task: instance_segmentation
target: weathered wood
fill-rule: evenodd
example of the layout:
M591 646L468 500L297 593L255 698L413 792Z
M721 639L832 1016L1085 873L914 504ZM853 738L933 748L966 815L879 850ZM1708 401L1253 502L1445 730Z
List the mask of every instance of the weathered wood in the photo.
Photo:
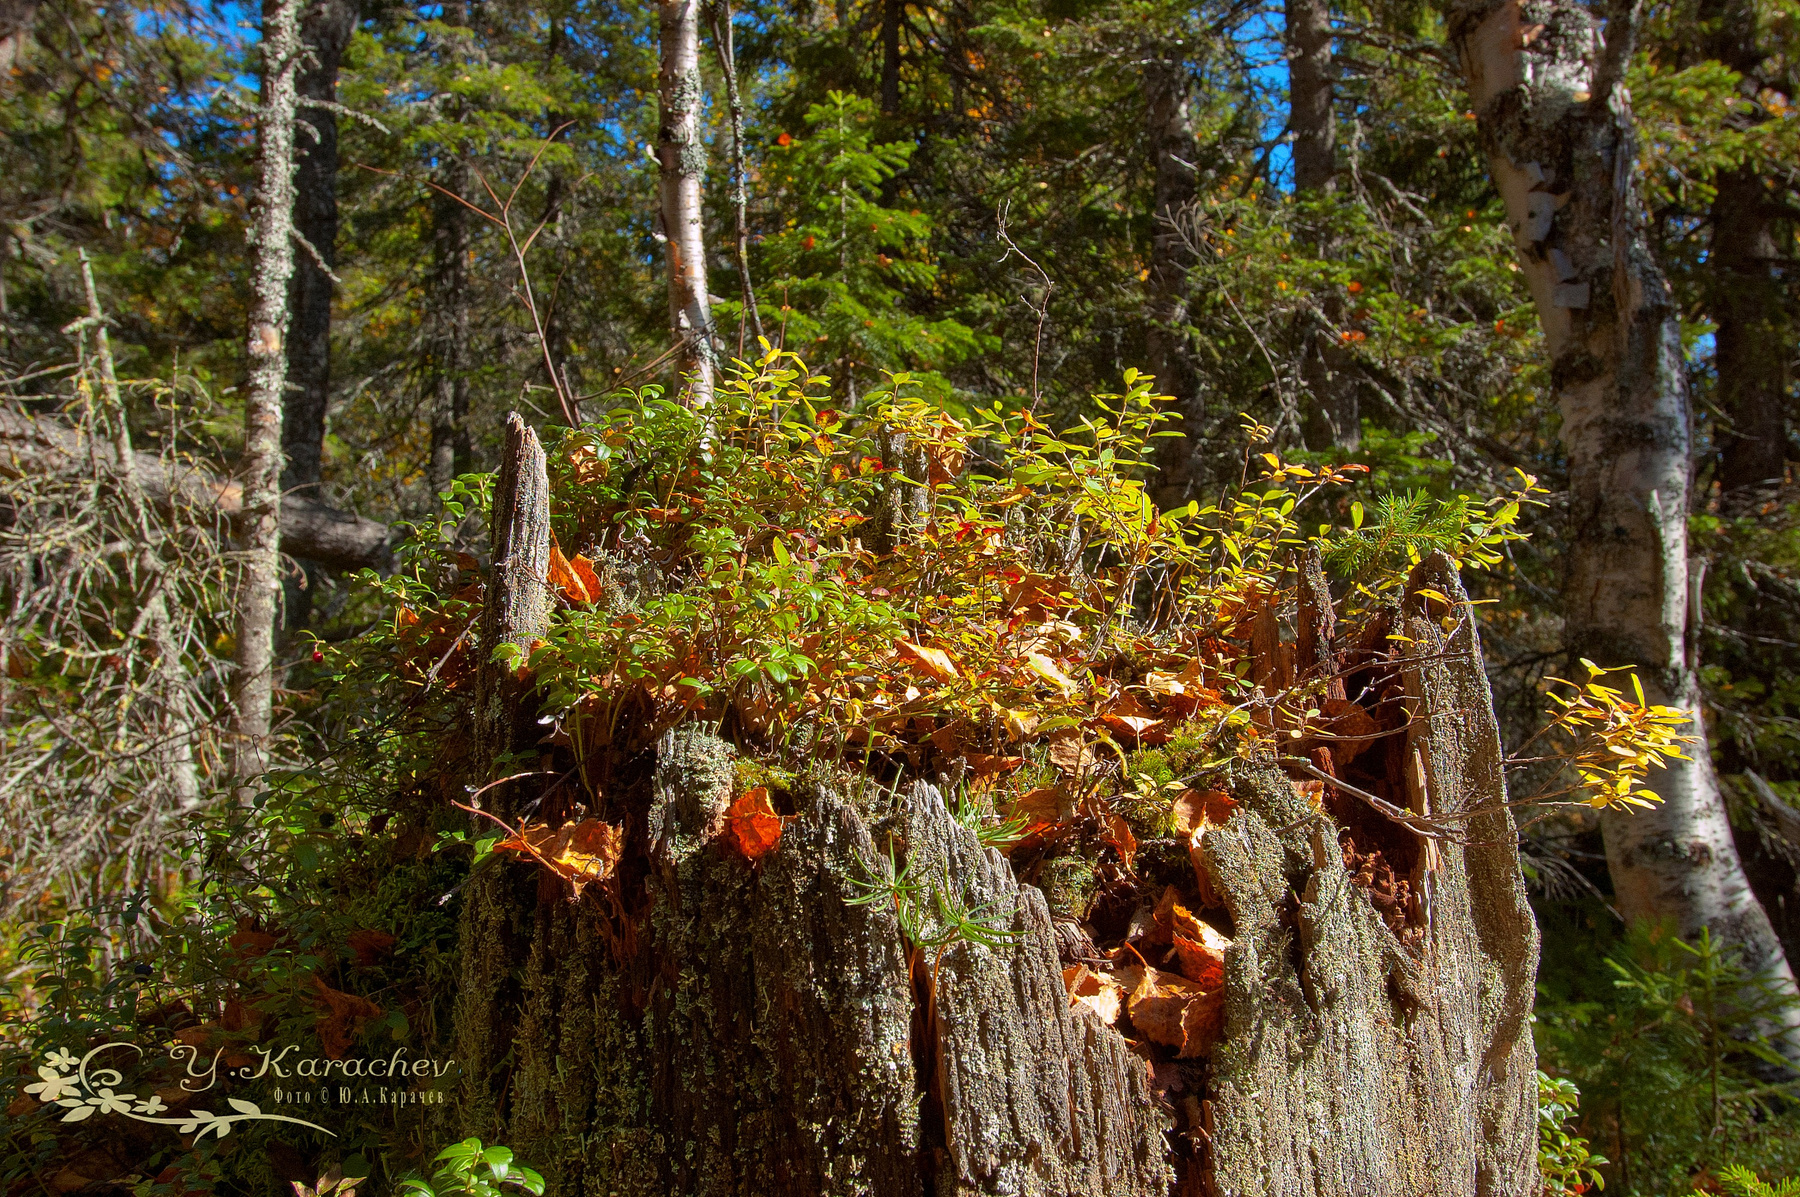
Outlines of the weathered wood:
M1395 801L1458 822L1468 843L1428 842L1358 806L1344 820L1362 845L1382 844L1397 872L1422 894L1403 942L1346 869L1334 803L1317 812L1273 766L1232 775L1238 811L1203 840L1203 861L1233 923L1226 963L1225 1033L1209 1060L1153 1073L1142 1051L1066 997L1051 915L1042 895L955 818L934 786L916 782L895 805L875 787L823 774L798 784L780 845L754 865L724 845L725 812L740 783L733 749L700 729L680 728L619 773L596 814L626 828L623 872L573 905L530 864L495 862L469 883L462 913L464 976L455 1018L464 1085L447 1132L504 1142L545 1172L551 1195L1085 1195L1535 1194L1535 1062L1528 1024L1538 949L1504 797L1499 744L1472 618L1447 560L1421 566L1391 626L1412 639L1403 659L1376 665L1401 674L1416 723L1365 754L1399 753ZM859 903L892 841L918 885L928 925L936 889L1008 934L1003 944L957 939L938 952L908 944L891 898ZM1171 1103L1201 1149L1176 1148ZM1451 611L1419 589L1451 596Z
M919 782L910 793L906 819L906 860L928 899L931 889L960 891L950 895L965 908L987 907L987 916L1014 937L999 949L961 939L920 965L930 998L932 1089L942 1111L941 1149L925 1162L935 1194L1106 1194L1117 1197L1167 1193L1174 1176L1166 1157L1167 1118L1152 1104L1146 1062L1132 1053L1123 1037L1088 1012L1072 1010L1064 984L1050 911L1040 890L1017 882L1004 856L980 845L974 833L951 816L936 788Z
M1235 945L1227 954L1226 1030L1211 1069L1212 1180L1219 1195L1520 1195L1536 1193L1534 1048L1528 1030L1539 938L1524 895L1512 818L1506 810L1499 741L1473 620L1451 564L1437 557L1420 566L1412 582L1455 599L1457 622L1448 634L1417 593L1408 593L1399 630L1414 641L1401 665L1418 720L1398 751L1418 750L1432 814L1484 811L1465 823L1468 844L1415 842L1426 899L1422 950L1402 945L1345 871L1334 819L1317 816L1278 770L1246 770L1233 779L1241 810L1203 842L1206 867L1235 924Z
M343 512L306 496L288 495L282 498L279 516L281 552L338 569L387 568L390 560L390 527L377 521ZM110 468L122 469L115 445L95 440L52 416L36 416L20 410L0 408L0 477L79 475L91 471L96 455ZM235 526L243 516L243 488L198 466L152 452L132 451L129 466L145 499L160 509L186 508L201 518L216 516Z
M508 416L506 444L493 502L491 530L491 562L482 618L481 665L477 680L476 735L480 758L490 763L520 745L519 723L522 689L514 670L524 659L509 664L494 659L495 651L508 644L526 653L548 631L552 597L548 579L550 537L547 459L535 433L515 412Z

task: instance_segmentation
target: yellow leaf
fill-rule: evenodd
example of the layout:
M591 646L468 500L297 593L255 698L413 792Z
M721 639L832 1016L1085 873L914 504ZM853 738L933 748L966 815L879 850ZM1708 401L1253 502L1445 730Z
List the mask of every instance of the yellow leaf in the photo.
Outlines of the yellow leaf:
M896 641L896 647L902 657L917 665L937 681L951 681L959 676L955 661L945 650L928 646L921 646L903 639Z
M1053 660L1044 654L1033 652L1026 655L1026 665L1029 670L1067 694L1075 690L1075 684L1059 667Z

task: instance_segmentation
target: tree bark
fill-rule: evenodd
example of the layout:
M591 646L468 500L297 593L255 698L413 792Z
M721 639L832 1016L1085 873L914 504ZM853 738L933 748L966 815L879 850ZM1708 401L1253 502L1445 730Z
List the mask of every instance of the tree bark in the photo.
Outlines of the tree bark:
M1175 47L1161 46L1147 51L1143 77L1146 128L1154 172L1150 265L1147 283L1149 318L1145 345L1149 372L1155 376L1159 390L1175 397L1185 436L1163 440L1158 455L1158 503L1166 509L1200 498L1207 484L1199 435L1204 412L1197 371L1186 343L1188 273L1193 259L1178 223L1195 199L1197 142L1190 117L1191 75Z
M717 366L705 253L703 192L707 154L701 130L704 98L699 66L698 18L702 0L660 0L659 145L661 223L665 239L671 335L677 343L676 370L688 385L688 402L697 408L711 405Z
M1726 418L1719 432L1720 450L1719 479L1727 511L1748 511L1779 488L1785 478L1788 443L1787 411L1788 358L1794 343L1783 281L1777 273L1775 230L1776 206L1760 173L1747 167L1721 174L1711 215L1712 315L1716 323L1715 354L1719 407Z
M1292 152L1296 192L1310 194L1333 189L1336 170L1334 94L1335 72L1328 0L1285 0L1285 41L1289 73L1290 131L1293 135Z
M549 489L546 457L535 432L514 412L507 419L505 447L494 500L489 578L482 619L481 660L477 681L477 747L486 760L496 761L519 743L518 715L523 696L516 675L524 659L510 663L494 661L494 652L508 645L526 654L548 627L551 604L549 581Z
M284 345L289 325L288 289L293 270L294 149L297 102L296 77L300 61L299 0L268 0L263 9L261 98L258 115L258 193L253 229L252 303L248 347L250 381L245 409L245 445L240 469L243 491L243 568L239 590L232 700L233 776L240 784L240 799L249 793L242 784L267 769L272 714L274 642L280 589L281 433L287 366Z
M880 40L882 56L880 82L880 110L883 116L892 117L898 115L900 96L900 36L905 0L882 0Z
M334 104L342 54L357 24L357 6L344 0L321 0L308 6L300 33L309 53L295 83L299 101L296 149L299 155L294 180L294 229L305 245L300 248L290 284L291 323L287 340L288 386L283 410L284 488L316 497L322 471L322 450L329 398L331 311L339 218L336 191L339 166L337 114L322 105Z
M1473 613L1450 560L1435 553L1416 569L1392 625L1406 647L1392 663L1365 662L1371 677L1398 672L1410 720L1406 737L1389 737L1357 759L1357 779L1403 777L1388 801L1462 828L1461 840L1425 839L1342 794L1326 793L1324 818L1277 771L1239 771L1229 787L1242 806L1222 831L1201 841L1205 867L1235 923L1234 948L1226 955L1226 1032L1212 1063L1207 1123L1217 1150L1205 1162L1220 1195L1529 1195L1537 1193L1535 1050L1530 1029L1539 935L1526 899L1502 771L1503 755ZM1404 943L1345 864L1344 836L1367 852L1377 845L1414 895L1405 921L1420 937ZM1439 601L1420 590L1448 596L1453 630L1445 632Z
M716 53L726 90L732 141L731 198L735 227L735 261L739 277L745 319L740 323L739 356L744 354L744 332L759 341L764 335L749 263L749 238L747 208L747 176L744 137L744 110L736 68L732 12L729 0L716 0L709 9Z
M1335 124L1335 66L1332 44L1331 10L1327 0L1286 0L1285 14L1293 161L1296 197L1315 199L1335 189L1336 159ZM1349 373L1349 356L1336 339L1345 312L1342 297L1332 292L1323 297L1323 321L1308 329L1301 351L1300 376L1307 395L1303 434L1309 448L1354 452L1360 445L1360 411L1355 380ZM1328 229L1311 234L1313 252L1324 259L1335 256Z
M469 420L469 390L466 349L471 331L468 266L470 214L463 200L469 190L469 165L459 156L448 151L432 196L432 269L429 277L431 334L428 345L425 385L431 409L429 480L434 492L443 493L457 476L473 468ZM443 6L442 21L453 28L466 27L470 15L465 0L451 0ZM442 46L439 51L447 57L453 53L453 46Z
M1468 844L1427 842L1357 805L1314 808L1275 767L1231 774L1238 812L1204 840L1204 865L1236 930L1225 960L1225 1035L1208 1061L1155 1063L1065 992L1058 936L1046 898L951 812L937 788L919 781L898 792L823 767L795 785L779 844L753 865L723 845L728 808L741 785L732 747L696 726L666 732L644 711L625 711L568 774L496 788L492 811L536 820L603 819L621 829L624 849L610 876L576 899L537 866L494 859L468 881L459 914L463 976L456 1007L455 1052L463 1079L444 1132L504 1142L545 1173L549 1195L962 1195L1369 1194L1381 1197L1536 1193L1535 1077L1529 1023L1538 948L1505 802L1500 748L1471 611L1446 558L1423 564L1389 623L1409 655L1355 662L1372 676L1393 677L1411 721L1406 735L1382 737L1380 772L1411 762L1394 800L1467 829ZM863 901L891 849L921 884L954 887L966 907L984 906L1007 938L924 951L907 939L892 900ZM1405 941L1345 867L1339 832L1384 845L1423 900L1408 910ZM528 569L494 569L489 592L490 643L547 629L541 580ZM512 453L495 506L495 559L514 561L542 477ZM478 767L487 776L496 752L542 739L528 703L507 721L476 716L525 738L492 737ZM1334 653L1327 622L1311 647ZM579 811L568 776L587 778Z
M1648 699L1689 712L1696 730L1704 730L1690 629L1688 555L1690 416L1676 309L1648 245L1637 185L1631 113L1620 81L1631 52L1630 31L1622 28L1604 45L1588 10L1569 0L1460 0L1450 24L1484 140L1544 330L1569 468L1570 508L1565 588L1565 642L1573 657L1636 665ZM1649 812L1601 816L1609 867L1619 908L1629 919L1669 919L1684 937L1709 927L1714 940L1738 948L1749 971L1789 994L1796 991L1787 959L1745 876L1705 744L1687 761L1673 762L1649 779L1664 801ZM1783 1049L1800 1059L1800 1037L1789 1035Z
M1783 215L1781 203L1770 191L1766 170L1747 164L1719 173L1711 215L1709 312L1716 323L1715 356L1718 407L1725 417L1719 429L1719 477L1723 507L1734 514L1752 511L1785 481L1788 444L1787 407L1788 363L1795 331L1783 281L1775 228ZM1770 56L1761 8L1748 0L1723 0L1699 51L1741 74L1740 93L1755 98L1769 84L1786 91L1782 81L1769 79Z

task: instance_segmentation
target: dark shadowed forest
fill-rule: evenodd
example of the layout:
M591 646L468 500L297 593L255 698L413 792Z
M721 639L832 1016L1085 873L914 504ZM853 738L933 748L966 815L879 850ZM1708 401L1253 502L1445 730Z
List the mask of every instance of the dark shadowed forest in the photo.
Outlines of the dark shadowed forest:
M1800 451L1800 5L1793 0L832 0L440 0L0 0L0 1190L8 1197L1170 1194L1792 1194L1800 1191Z

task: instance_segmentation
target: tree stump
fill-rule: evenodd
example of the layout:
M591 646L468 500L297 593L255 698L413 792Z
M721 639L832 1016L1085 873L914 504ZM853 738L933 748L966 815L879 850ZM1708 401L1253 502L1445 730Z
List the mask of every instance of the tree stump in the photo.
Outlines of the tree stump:
M493 861L469 881L460 906L462 966L454 1039L464 1078L449 1117L454 1133L506 1144L544 1174L554 1197L868 1194L872 1197L1206 1194L1536 1195L1535 1057L1528 1029L1538 949L1505 800L1500 748L1471 611L1447 559L1421 565L1385 627L1406 636L1362 665L1394 677L1412 714L1406 730L1369 751L1398 761L1413 812L1453 820L1466 843L1427 839L1340 794L1315 807L1276 766L1237 769L1227 782L1238 808L1202 842L1201 863L1232 919L1223 1036L1209 1059L1158 1070L1135 1045L1068 998L1046 898L956 818L929 783L888 791L867 779L821 772L798 783L779 846L752 864L719 839L738 780L733 747L689 726L639 744L617 731L603 813L625 829L618 872L578 901L534 865ZM908 944L891 898L865 901L889 844L900 844L916 878L939 878L987 910L1005 938L989 945L960 939L933 953ZM1418 896L1405 911L1381 910L1345 861L1377 843ZM567 801L547 790L534 819L568 818ZM543 583L496 565L491 588Z

